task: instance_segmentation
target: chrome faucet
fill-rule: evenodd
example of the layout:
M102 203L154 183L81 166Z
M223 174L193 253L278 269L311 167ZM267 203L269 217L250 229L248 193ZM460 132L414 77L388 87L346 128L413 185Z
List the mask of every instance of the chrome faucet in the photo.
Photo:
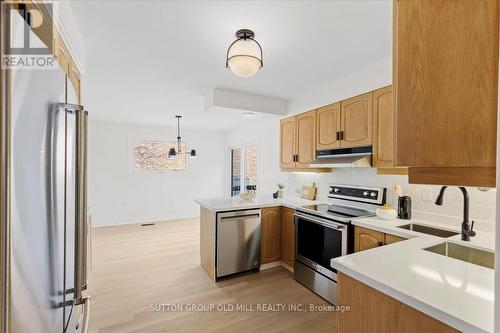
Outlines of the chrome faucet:
M474 221L472 221L472 224L469 224L469 196L467 191L465 187L459 187L463 195L464 200L463 217L463 221L461 225L461 239L465 241L470 241L470 237L473 237L477 234L473 230L474 225ZM435 204L442 206L443 202L444 193L448 186L442 186L442 187L435 201Z

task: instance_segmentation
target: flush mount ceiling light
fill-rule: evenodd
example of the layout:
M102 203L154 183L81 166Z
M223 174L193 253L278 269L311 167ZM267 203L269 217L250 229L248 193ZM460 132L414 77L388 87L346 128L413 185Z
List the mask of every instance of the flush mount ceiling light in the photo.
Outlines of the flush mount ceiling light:
M264 65L262 60L263 56L262 49L259 43L254 39L255 35L254 32L248 29L241 29L236 32L237 39L229 46L227 53L226 66L228 68L236 75L243 78L247 78L252 76Z
M181 150L181 146L180 125L180 120L183 116L178 115L174 117L177 118L178 127L177 130L178 128L177 134L178 132L177 139L177 149L173 148L170 148L168 152L168 158L170 159L174 159L180 154L185 153L191 157L192 158L196 158L196 150L192 149L188 152L182 152Z

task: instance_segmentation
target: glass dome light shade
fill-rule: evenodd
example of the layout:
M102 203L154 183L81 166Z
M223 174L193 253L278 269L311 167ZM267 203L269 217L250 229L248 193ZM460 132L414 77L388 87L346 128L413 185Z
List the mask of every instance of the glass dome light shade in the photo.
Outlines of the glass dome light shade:
M227 55L227 67L236 75L243 78L247 78L255 74L262 66L262 51L258 43L251 38L245 38L243 39L238 39L229 47Z

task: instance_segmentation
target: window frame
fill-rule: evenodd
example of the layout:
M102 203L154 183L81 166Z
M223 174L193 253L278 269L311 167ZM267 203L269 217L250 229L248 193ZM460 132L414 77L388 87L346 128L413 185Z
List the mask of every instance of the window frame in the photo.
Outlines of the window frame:
M259 184L260 178L259 176L260 172L259 162L260 150L260 145L256 142L241 143L243 144L232 145L228 146L228 152L227 150L228 158L228 165L229 193L231 197L233 197L232 192L232 150L240 148L242 158L240 162L240 194L246 191L245 179L246 165L246 158L247 146L252 146L253 144L256 148L256 182L257 188L256 193L259 193L260 183Z

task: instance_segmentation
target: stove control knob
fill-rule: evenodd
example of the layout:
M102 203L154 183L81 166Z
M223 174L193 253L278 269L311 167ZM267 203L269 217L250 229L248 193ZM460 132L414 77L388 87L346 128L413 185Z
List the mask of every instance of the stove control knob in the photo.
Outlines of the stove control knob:
M375 197L378 195L374 192L371 192L370 195L373 199Z
M334 188L333 192L334 190L334 193L339 193L340 191L340 189L338 188Z
M363 196L368 196L369 193L366 191L364 193L363 191Z

